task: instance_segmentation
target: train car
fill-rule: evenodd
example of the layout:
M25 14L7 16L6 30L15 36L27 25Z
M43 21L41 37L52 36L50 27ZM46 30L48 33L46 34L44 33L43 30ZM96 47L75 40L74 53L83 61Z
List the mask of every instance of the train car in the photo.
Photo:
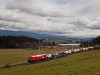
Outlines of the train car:
M53 59L54 58L53 54L47 54L46 57L48 59Z
M61 56L62 58L63 54L62 52L58 52L60 58Z
M77 53L79 52L79 49L75 49L74 52Z
M33 55L29 56L28 60L26 60L30 63L36 61L42 60L46 59L46 54L42 54L38 55Z
M86 48L82 48L84 52L85 50L86 52Z
M86 52L88 49L89 48L85 48Z
M59 57L59 53L57 52L56 51L53 55L53 57Z
M93 47L88 47L88 50L93 50Z
M72 51L70 50L68 50L68 54L72 54Z
M69 52L68 51L64 51L64 52L67 56Z
M74 50L71 50L71 53L74 54L75 53Z
M79 54L80 49L77 49L78 51Z
M66 55L65 51L62 51L62 56L66 56L67 54Z
M82 47L81 49L80 47L79 52L83 52L84 51Z

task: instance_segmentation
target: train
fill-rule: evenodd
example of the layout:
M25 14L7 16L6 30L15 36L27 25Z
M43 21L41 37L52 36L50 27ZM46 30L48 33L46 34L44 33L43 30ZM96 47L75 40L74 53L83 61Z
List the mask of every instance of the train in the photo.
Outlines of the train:
M40 61L53 59L63 57L69 55L71 55L75 53L80 53L86 51L93 50L95 48L93 47L86 47L88 48L83 48L71 50L68 50L60 52L56 52L52 54L53 53L49 54L44 54L34 55L30 55L27 60L28 64L29 63Z

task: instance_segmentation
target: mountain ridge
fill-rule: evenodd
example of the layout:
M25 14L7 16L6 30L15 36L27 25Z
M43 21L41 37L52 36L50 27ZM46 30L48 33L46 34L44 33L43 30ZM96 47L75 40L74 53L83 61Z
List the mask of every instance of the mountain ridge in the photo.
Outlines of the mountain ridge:
M36 38L44 39L57 40L89 40L93 39L93 37L91 38L82 38L72 37L66 36L68 37L64 36L60 36L54 35L45 34L41 34L33 32L25 31L18 31L4 30L0 30L0 36L7 35L5 36L12 35L16 36L14 35L18 36L22 35Z

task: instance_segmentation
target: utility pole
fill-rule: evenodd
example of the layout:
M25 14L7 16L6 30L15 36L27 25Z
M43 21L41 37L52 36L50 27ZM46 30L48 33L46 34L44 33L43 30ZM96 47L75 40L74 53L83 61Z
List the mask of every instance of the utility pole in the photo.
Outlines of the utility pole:
M40 53L40 45L39 47L39 55Z
M72 49L73 51L73 47L72 45Z
M55 61L57 56L56 49L57 51L57 46L55 44Z
M88 46L89 48L89 44L88 42Z
M40 53L40 38L39 40L39 55Z
M84 49L84 45L83 43L83 47Z

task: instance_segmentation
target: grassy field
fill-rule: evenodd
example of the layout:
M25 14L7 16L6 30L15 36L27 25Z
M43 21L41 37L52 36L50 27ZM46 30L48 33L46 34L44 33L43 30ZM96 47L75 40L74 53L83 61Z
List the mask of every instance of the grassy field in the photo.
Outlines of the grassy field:
M33 54L34 55L39 54L39 50L37 49L0 49L0 67L6 65L4 64L8 64L8 63L12 65L12 64L16 64L26 62L28 61L26 61L29 56L29 55ZM55 48L51 49L47 48L42 48L40 51L40 53L46 53L46 54L50 53L54 53L55 52ZM60 52L61 51L67 50L67 48L64 48L60 47L59 49L58 47L56 51Z
M74 54L63 58L58 59L45 62L34 64L32 64L24 66L18 66L10 68L8 68L0 69L0 75L100 75L100 50L94 50L90 51L81 53ZM12 49L6 50L2 49L4 50L0 50L0 66L3 66L8 63L10 64L14 64L26 62L27 58L30 54L38 54L38 51L37 50L25 49ZM41 50L42 53L50 53L54 52L54 50ZM60 51L59 49L58 51Z

